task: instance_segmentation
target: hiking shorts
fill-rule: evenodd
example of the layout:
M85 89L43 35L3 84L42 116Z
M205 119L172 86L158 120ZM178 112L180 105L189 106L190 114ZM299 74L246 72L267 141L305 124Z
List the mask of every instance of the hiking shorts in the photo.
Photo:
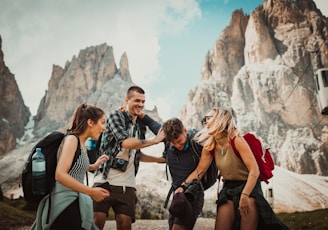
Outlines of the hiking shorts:
M136 189L131 187L120 186L116 186L110 185L110 191L111 189L110 195L109 197L100 202L93 201L93 206L94 212L100 212L104 213L108 216L109 209L112 208L115 214L115 216L119 214L123 214L129 216L134 224L135 220L135 214L137 198L136 195ZM93 187L94 187L100 184L94 184Z

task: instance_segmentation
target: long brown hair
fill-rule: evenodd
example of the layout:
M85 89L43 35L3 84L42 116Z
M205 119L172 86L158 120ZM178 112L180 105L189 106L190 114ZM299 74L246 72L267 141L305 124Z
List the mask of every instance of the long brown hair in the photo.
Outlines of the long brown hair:
M95 123L97 123L100 118L105 114L103 110L97 107L92 105L88 105L84 103L77 107L72 117L71 122L68 129L67 128L67 133L71 134L78 135L82 134L87 128L87 123L88 119L90 119Z

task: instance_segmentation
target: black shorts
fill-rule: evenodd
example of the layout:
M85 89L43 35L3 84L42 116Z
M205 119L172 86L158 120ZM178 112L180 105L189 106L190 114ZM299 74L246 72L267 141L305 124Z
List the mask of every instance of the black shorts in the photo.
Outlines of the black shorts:
M113 208L115 215L122 214L126 215L130 217L133 224L135 221L135 212L137 199L136 194L136 189L131 187L120 186L116 186L110 185L110 191L111 189L110 195L109 197L100 202L93 201L93 206L94 212L100 212L105 213L108 217L108 212L110 208ZM98 185L100 184L98 183L97 183L92 186L94 187Z
M49 229L54 230L65 230L78 229L82 229L81 225L82 223L79 205L79 200L78 198L73 202L59 215Z

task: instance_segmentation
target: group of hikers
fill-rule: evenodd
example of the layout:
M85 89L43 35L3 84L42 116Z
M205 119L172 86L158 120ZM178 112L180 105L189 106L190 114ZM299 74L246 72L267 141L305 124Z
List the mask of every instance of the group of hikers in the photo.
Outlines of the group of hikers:
M204 190L201 185L195 186L205 173L211 162L215 161L223 182L223 188L218 193L218 198L216 204L216 219L214 229L288 229L276 216L269 204L264 198L259 179L259 169L256 161L247 143L237 129L230 109L212 108L204 117L203 121L204 128L192 135L179 118L172 118L161 124L143 112L145 101L145 92L140 86L131 86L127 91L125 100L126 106L111 112L107 117L102 109L93 105L83 104L78 106L73 115L65 137L62 142L58 151L59 157L55 174L56 182L55 186L51 193L52 204L50 212L46 207L49 197L45 197L39 204L36 220L30 229L103 229L111 207L115 213L116 228L120 230L132 229L132 225L136 220L135 216L137 199L136 178L140 162L167 163L172 179L173 196L169 210L168 228L175 230L188 230L194 228L196 221L202 210L204 202ZM99 155L94 163L90 164L85 143L88 138L101 141ZM166 143L166 156L153 156L142 152L143 148L157 144L162 142ZM84 180L87 171L94 171L94 182L92 186L85 185ZM197 159L192 152L191 144L196 144L202 147L201 158ZM234 153L230 143L232 138L241 157L237 157ZM155 134L151 139L146 139L146 133L147 127ZM184 193L192 186L194 190L191 198ZM75 160L74 155L80 145L82 154Z

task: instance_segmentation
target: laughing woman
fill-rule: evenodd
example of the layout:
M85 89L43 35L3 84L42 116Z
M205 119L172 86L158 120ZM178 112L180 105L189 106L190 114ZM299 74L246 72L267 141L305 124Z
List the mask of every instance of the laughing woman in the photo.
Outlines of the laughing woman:
M238 229L246 230L263 229L287 229L275 215L272 209L263 196L259 176L259 169L256 160L244 138L239 133L234 123L232 114L229 110L214 108L208 112L203 121L206 127L201 131L196 140L204 146L199 164L194 172L187 178L186 182L189 182L204 175L214 156L217 167L223 180L223 187L219 194L217 202L217 214L216 218L215 229L225 230ZM237 150L240 153L241 159L234 153L230 144L233 139Z
M79 229L98 229L93 222L93 210L91 198L96 201L100 201L109 196L109 191L102 188L92 188L84 184L85 175L88 170L95 170L104 161L108 159L106 155L99 157L94 164L90 165L85 146L85 141L90 137L96 140L99 138L100 134L105 128L105 114L103 110L97 107L90 105L82 104L75 110L70 127L67 130L67 134L64 138L60 146L57 154L58 162L55 175L56 183L51 193L51 201L49 210L49 196L47 196L39 203L37 214L37 218L31 229L68 229L72 230ZM78 157L73 157L78 153Z

